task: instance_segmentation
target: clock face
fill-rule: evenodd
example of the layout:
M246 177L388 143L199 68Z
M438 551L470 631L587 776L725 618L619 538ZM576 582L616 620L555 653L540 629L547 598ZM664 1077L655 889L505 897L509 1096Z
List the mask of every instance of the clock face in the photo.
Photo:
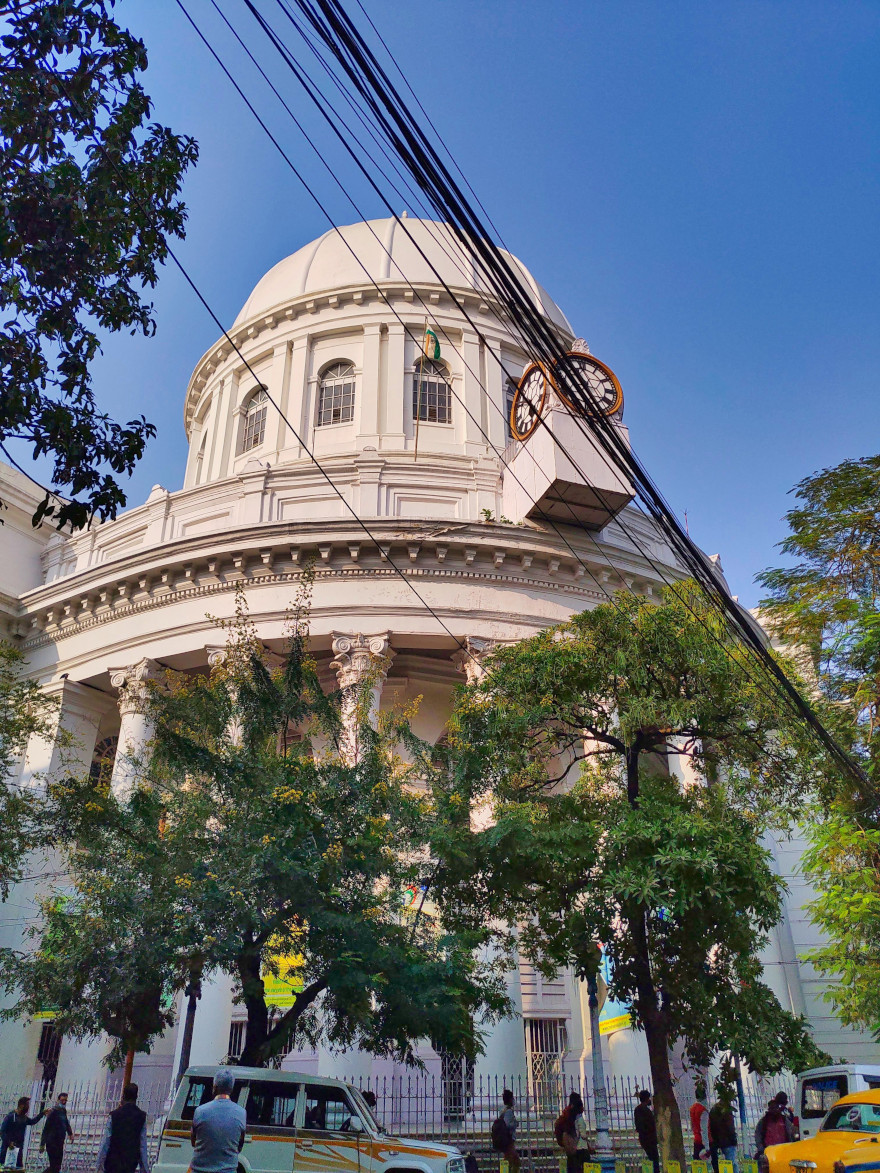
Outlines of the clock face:
M541 363L532 363L526 368L521 377L514 396L511 413L511 428L514 436L521 441L525 440L537 427L547 394L550 377Z
M618 380L610 368L592 356L581 353L569 353L558 360L557 365L565 373L570 373L576 386L571 387L571 382L563 377L559 379L559 395L571 410L581 411L579 404L586 398L591 399L590 407L595 411L595 404L604 415L612 415L621 410L623 403L623 394ZM577 394L581 380L587 384L591 395L587 398L583 392Z

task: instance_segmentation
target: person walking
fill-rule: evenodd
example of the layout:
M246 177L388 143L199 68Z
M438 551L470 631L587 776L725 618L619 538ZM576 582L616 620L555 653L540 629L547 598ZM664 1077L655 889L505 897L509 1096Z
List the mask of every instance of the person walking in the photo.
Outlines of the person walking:
M510 1173L519 1173L521 1162L516 1146L516 1134L518 1122L514 1109L514 1097L511 1089L503 1089L502 1096L503 1108L501 1119L506 1127L509 1138L509 1143L503 1154L508 1164Z
M10 1111L0 1125L0 1167L5 1166L7 1154L11 1148L17 1150L16 1163L16 1168L23 1168L23 1152L27 1127L35 1125L45 1114L44 1108L33 1118L29 1117L30 1097L21 1097L17 1103L16 1109Z
M780 1091L774 1098L779 1105L783 1117L788 1123L790 1128L792 1141L798 1139L798 1122L794 1113L789 1104L789 1097L785 1091Z
M651 1105L652 1098L650 1092L642 1089L639 1093L639 1103L633 1112L633 1121L641 1148L652 1162L653 1166L653 1173L659 1173L660 1165L656 1121Z
M46 1151L49 1163L43 1173L60 1173L66 1140L75 1138L67 1114L68 1093L59 1093L55 1105L47 1112L40 1139L40 1152Z
M123 1090L121 1104L110 1115L99 1149L97 1164L97 1173L135 1173L139 1168L142 1173L150 1173L146 1128L147 1114L137 1106L138 1086L130 1082Z
M572 1091L569 1098L569 1108L574 1129L576 1142L576 1149L574 1155L567 1155L567 1173L582 1173L585 1164L591 1156L591 1147L589 1143L584 1103L580 1094Z
M776 1098L768 1102L767 1110L758 1123L755 1130L755 1136L756 1156L760 1156L766 1148L772 1145L787 1143L794 1139L794 1130L790 1122L783 1113L783 1107Z
M709 1111L709 1126L710 1152L712 1156L713 1169L718 1173L718 1162L721 1157L733 1163L734 1173L739 1173L737 1154L737 1138L730 1090L725 1085L718 1090L718 1100Z
M191 1134L193 1154L190 1166L192 1173L236 1173L239 1154L243 1147L247 1126L246 1109L230 1100L234 1086L234 1075L230 1070L221 1068L214 1074L213 1085L214 1099L196 1108L192 1121Z
M693 1160L704 1160L709 1156L708 1149L708 1117L709 1111L706 1103L707 1095L706 1086L702 1081L698 1081L695 1086L695 1099L689 1110L690 1123L693 1137Z

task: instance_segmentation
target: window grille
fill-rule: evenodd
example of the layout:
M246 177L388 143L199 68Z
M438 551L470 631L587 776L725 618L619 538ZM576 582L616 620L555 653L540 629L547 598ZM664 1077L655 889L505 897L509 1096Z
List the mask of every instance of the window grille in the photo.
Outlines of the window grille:
M268 401L268 396L265 389L260 388L253 394L248 402L244 418L244 424L242 436L241 452L249 451L260 446L264 441Z
M355 383L354 367L351 363L339 362L324 371L320 383L317 417L317 426L352 421L354 413Z
M42 1024L40 1039L38 1045L37 1060L45 1066L54 1064L58 1062L62 1036L57 1030L53 1021L47 1021Z
M563 1058L568 1046L566 1020L554 1018L529 1018L524 1021L526 1038L527 1068L530 1090L540 1111L550 1110L560 1102L561 1086L563 1074Z
M420 359L413 376L413 419L423 422L450 423L452 393L443 364L430 359Z
M445 1123L463 1122L470 1110L474 1096L474 1064L464 1056L440 1050L443 1117Z
M247 1022L243 1019L241 1020L233 1020L230 1025L229 1037L228 1056L231 1058L239 1058L244 1050Z

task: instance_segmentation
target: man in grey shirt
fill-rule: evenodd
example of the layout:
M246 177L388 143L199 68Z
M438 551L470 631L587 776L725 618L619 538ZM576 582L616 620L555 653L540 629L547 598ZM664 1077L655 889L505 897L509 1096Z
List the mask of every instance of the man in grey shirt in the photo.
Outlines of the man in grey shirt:
M239 1154L243 1146L247 1124L245 1109L232 1101L230 1097L234 1087L234 1075L229 1069L221 1069L215 1074L213 1082L214 1099L196 1109L193 1117L191 1135L193 1154L191 1165L192 1173L236 1173Z

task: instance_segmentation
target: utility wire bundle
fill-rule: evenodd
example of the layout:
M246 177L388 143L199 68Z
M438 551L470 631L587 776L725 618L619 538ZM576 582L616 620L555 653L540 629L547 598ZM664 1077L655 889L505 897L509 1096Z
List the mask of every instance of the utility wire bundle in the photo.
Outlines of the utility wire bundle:
M631 484L684 570L699 583L712 605L721 613L740 642L744 666L757 684L803 717L834 760L863 786L866 780L859 768L830 734L766 648L754 625L729 595L712 567L682 528L637 457L599 407L585 378L562 361L566 345L534 304L521 279L436 150L428 142L421 126L338 0L274 0L286 27L294 30L397 177L393 180L319 86L275 27L247 0L242 1L371 187L479 336L483 333L415 238L406 219L395 214L386 191L404 199L406 193L428 218L427 229L442 252L461 268L467 257L497 299L503 316L529 356L552 370L564 396L584 413L573 417L614 468ZM215 0L209 0L362 221L367 219L292 109ZM181 0L176 2L283 158L334 227L334 222L324 204L279 142ZM615 522L673 591L675 586L621 517ZM359 0L356 0L437 139L443 142ZM542 515L590 576L596 578L552 518ZM446 154L491 226L491 220L447 149ZM562 450L588 485L592 483L549 427L553 442ZM379 286L339 229L335 229L378 291ZM491 440L459 396L455 396L491 446ZM217 321L192 280L174 256L189 283ZM448 634L450 628L421 600ZM430 224L431 210L444 223ZM323 476L329 476L306 446ZM245 366L251 368L224 330ZM597 496L604 501L604 493L593 484ZM583 528L572 513L573 525ZM355 518L367 533L365 521Z

